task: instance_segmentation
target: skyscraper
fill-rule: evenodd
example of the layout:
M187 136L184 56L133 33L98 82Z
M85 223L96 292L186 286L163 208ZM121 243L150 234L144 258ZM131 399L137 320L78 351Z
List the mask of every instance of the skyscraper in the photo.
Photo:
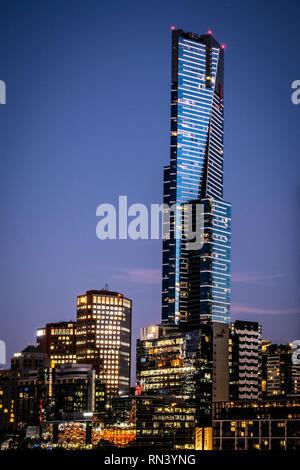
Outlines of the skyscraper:
M212 402L229 398L229 360L228 353L230 312L231 207L223 199L223 47L210 35L199 35L173 30L172 43L171 164L164 169L164 218L162 304L162 324L142 329L141 339L137 341L137 394L173 397L194 408L193 428L194 441L205 441L205 428L211 431L212 415ZM192 232L196 233L195 243L189 236ZM201 226L198 219L200 206Z
M109 397L114 396L128 394L130 387L131 338L132 302L120 293L101 289L103 290L91 290L77 297L77 324L76 347L77 363L92 364L98 375L106 386L106 392Z
M172 35L172 76L171 99L171 140L170 163L164 170L164 204L177 207L170 217L170 228L163 240L162 318L162 324L185 324L193 326L210 321L230 323L230 269L231 247L231 205L223 201L223 88L224 48L209 34L199 36L193 33L186 33L182 30L173 30ZM204 212L203 246L196 250L188 248L180 232L186 223L184 219L186 203L192 205L201 204Z

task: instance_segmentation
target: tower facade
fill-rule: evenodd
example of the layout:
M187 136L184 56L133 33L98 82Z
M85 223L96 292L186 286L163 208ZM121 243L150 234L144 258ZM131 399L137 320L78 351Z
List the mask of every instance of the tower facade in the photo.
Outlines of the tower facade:
M162 324L184 324L196 326L210 321L229 323L230 315L231 205L223 201L223 125L224 117L223 96L224 48L209 34L200 36L193 33L186 33L181 30L173 30L172 35L172 76L171 99L171 141L170 164L164 168L164 204L176 208L170 215L169 230L165 232L163 243ZM203 216L203 234L201 248L195 249L188 248L182 236L182 229L185 225L184 216L186 205L201 205Z
M91 290L77 297L77 322L76 349L77 363L92 364L98 376L106 386L106 392L109 397L128 394L130 387L131 338L132 304L131 300L124 297L121 293L104 290Z
M202 426L211 424L211 416L212 402L228 400L229 396L228 381L228 341L229 329L228 325L214 322L209 324L204 324L194 330L184 331L179 327L166 327L162 325L157 325L142 329L140 337L137 341L137 357L136 361L137 377L137 389L139 394L170 397L179 399L185 404L195 408L194 423Z
M292 344L280 344L282 345L272 344L270 341L264 340L262 346L262 393L263 397L269 397L279 395L300 394L300 365L293 364L292 356L293 352L292 348Z
M67 322L48 323L44 328L39 328L37 331L37 349L41 352L46 353L51 362L51 366L54 367L61 364L67 364L76 363L76 322L72 321Z
M244 321L237 320L231 323L230 327L229 354L230 382L230 400L256 400L260 397L261 387L261 337L262 329L261 325L256 322Z

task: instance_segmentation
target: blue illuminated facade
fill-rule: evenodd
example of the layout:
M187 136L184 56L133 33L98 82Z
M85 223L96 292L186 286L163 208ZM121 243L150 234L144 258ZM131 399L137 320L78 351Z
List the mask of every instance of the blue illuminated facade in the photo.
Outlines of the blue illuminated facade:
M224 48L209 34L200 36L175 29L172 33L172 77L171 100L171 141L170 164L164 168L164 203L176 208L170 219L170 228L163 242L162 318L162 323L193 326L211 321L230 323L231 205L223 201L223 133L224 111L223 102ZM194 205L201 204L204 215L203 246L198 250L188 249L181 235L181 230L184 224L184 204Z

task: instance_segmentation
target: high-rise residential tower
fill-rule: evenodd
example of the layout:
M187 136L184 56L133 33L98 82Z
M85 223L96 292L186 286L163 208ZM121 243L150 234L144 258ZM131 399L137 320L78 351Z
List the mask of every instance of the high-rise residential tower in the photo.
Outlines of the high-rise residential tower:
M230 380L230 400L255 400L259 398L261 390L261 335L262 329L261 325L256 322L244 321L237 320L231 323L230 327L229 344L229 366L230 372L229 376Z
M231 205L223 201L223 89L224 47L217 42L211 34L199 35L175 29L172 33L172 76L171 99L171 142L170 163L164 170L164 204L177 207L170 217L170 225L163 242L162 318L162 324L189 325L195 327L199 324L211 321L230 323L230 274L231 244ZM187 203L193 206L201 203L204 216L202 247L195 250L188 248L181 234L182 228L185 224L184 216Z

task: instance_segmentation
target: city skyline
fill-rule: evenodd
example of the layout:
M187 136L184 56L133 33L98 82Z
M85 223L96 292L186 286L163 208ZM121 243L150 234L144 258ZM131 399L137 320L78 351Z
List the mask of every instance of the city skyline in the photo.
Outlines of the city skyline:
M133 299L134 340L141 326L160 321L160 242L150 241L98 241L95 235L96 218L95 211L98 203L114 201L115 193L105 181L115 177L121 194L127 193L131 201L141 200L159 203L162 199L161 167L168 162L168 114L170 63L169 43L171 23L186 30L206 31L211 26L215 35L226 44L225 106L228 126L234 126L234 132L225 129L225 154L226 160L225 197L232 202L235 212L233 216L233 318L256 320L263 324L263 336L282 343L298 338L299 298L297 292L296 240L298 227L294 215L298 211L297 172L287 168L287 181L280 184L282 155L286 148L281 142L289 137L289 155L297 170L296 132L300 109L290 103L290 84L296 77L296 63L291 60L294 70L287 62L293 54L293 45L286 59L285 74L275 75L275 62L268 56L272 79L263 94L252 70L255 64L266 79L270 73L262 67L263 54L252 59L251 53L258 45L253 35L247 42L239 26L239 35L245 39L243 56L238 42L229 31L229 10L226 28L221 23L219 11L214 25L208 24L209 12L198 27L185 17L179 22L180 7L176 4L176 12L167 24L166 15L157 24L161 29L155 47L145 23L139 23L139 28L144 28L144 47L151 53L150 60L158 59L162 70L154 80L148 78L151 68L144 58L134 77L128 71L119 51L118 40L114 39L112 51L108 56L102 46L101 67L90 66L89 41L100 26L89 17L79 21L93 23L92 31L83 42L75 27L69 27L70 39L60 30L58 34L64 38L62 52L58 54L58 43L53 44L57 59L48 53L48 62L34 62L34 57L39 57L51 37L51 27L47 27L40 46L35 46L27 39L24 56L31 57L30 66L20 75L27 84L25 94L18 91L20 84L13 76L13 72L24 65L19 55L18 66L5 55L1 58L7 73L8 97L6 106L1 108L2 136L4 155L2 194L9 202L2 208L2 218L5 222L2 258L8 270L2 273L3 308L7 315L2 320L1 339L6 340L8 351L7 358L33 341L36 330L42 323L75 319L75 297L79 291L104 287L104 282ZM124 26L119 18L117 39L126 31L129 47L129 61L132 66L141 52L131 34L132 22ZM117 121L121 145L113 137L116 131L114 121L117 110L110 100L115 92L122 108L130 110L130 121ZM1 34L8 38L11 50L14 54L24 31L20 22L20 32L13 40L8 30L3 27ZM237 82L237 62L244 75L247 68L245 59L252 61L246 86ZM147 125L150 132L155 131L155 152L146 150L142 144L147 135ZM124 74L121 93L106 70L118 75L120 64ZM20 115L16 142L10 132L21 102L24 110ZM88 72L80 71L75 66L80 42L85 53L81 58ZM272 114L278 106L288 117L288 126ZM44 17L47 8L39 8L41 24L49 24ZM136 128L137 150L132 154L131 142ZM144 172L139 170L140 157L144 150L148 158L143 158ZM145 83L147 90L147 105L141 105ZM236 113L241 113L249 128L245 130ZM245 90L251 90L250 99L240 102ZM138 125L137 113L144 114L146 122ZM11 327L11 318L21 326L19 332ZM270 45L283 57L282 45ZM277 255L282 239L285 243L284 254ZM294 223L295 231L287 232L282 228ZM267 106L257 114L259 102L266 102ZM110 160L117 161L121 177L116 176L115 165ZM278 105L274 105L272 90L277 92ZM80 140L75 140L78 149L73 145L74 133L80 134ZM32 19L25 15L24 24L31 25ZM260 143L252 146L253 132ZM105 7L103 13L112 18L109 7ZM41 34L36 24L31 34ZM147 114L158 117L154 125ZM262 151L257 158L252 152L258 148ZM266 117L270 126L261 130ZM64 67L60 60L68 56L68 62ZM60 114L69 104L72 111ZM249 157L241 161L241 150ZM282 224L278 224L277 213L283 218ZM103 88L111 91L105 99ZM275 188L271 198L264 196ZM72 87L66 94L66 82ZM256 172L259 164L264 171ZM101 46L107 40L101 36ZM8 8L6 15L14 15ZM135 95L131 93L133 80ZM236 88L238 99L232 94ZM275 135L281 131L280 141ZM269 32L270 25L262 31ZM162 50L157 46L164 42ZM253 196L253 184L257 191ZM106 253L115 253L112 258ZM118 62L118 68L111 56Z
M20 195L17 230L5 238L0 286L4 289L2 321L9 329L8 340L2 327L0 331L0 450L80 450L110 452L124 448L129 452L144 451L140 464L155 457L155 451L171 452L230 450L236 451L297 450L300 446L300 356L298 292L297 231L286 224L288 215L298 227L291 200L293 175L298 189L297 166L280 153L280 144L287 151L290 142L282 124L295 124L283 117L281 105L262 101L257 80L263 85L270 45L261 39L255 58L262 66L250 69L250 56L244 51L232 55L227 74L227 44L212 27L189 28L171 23L169 106L169 164L162 156L163 146L158 137L167 128L156 129L167 93L164 86L159 93L165 62L159 60L163 48L159 33L155 31L147 54L145 48L150 34L138 35L139 24L118 39L119 29L93 34L91 9L103 13L110 7L93 1L73 1L70 28L62 14L54 14L55 28L42 31L41 51L47 38L56 38L61 19L66 41L51 42L40 57L24 69L34 81L23 88L36 98L28 107L28 116L17 110L14 94L11 109L6 77L0 101L12 119L14 114L19 118L18 136L3 132L6 157L2 176L6 216L12 216L12 200L6 197L5 186L11 180L10 197ZM35 321L35 339L11 353L16 338L26 340L26 331ZM66 317L66 300L76 286L76 316ZM238 110L229 129L231 152L226 147L227 106ZM160 178L149 170L159 162L164 187L160 200L154 200ZM40 27L40 15L48 12L49 4L30 4ZM290 106L297 106L297 87L300 80L290 81ZM232 22L232 12L242 10L228 0L220 4L231 10L225 26ZM91 207L96 198L94 236L91 240ZM43 117L32 119L36 108L47 102ZM155 241L160 242L161 271L157 266ZM161 280L161 303L157 309L156 286ZM276 162L281 164L279 185L275 186ZM241 295L251 296L251 303L232 300ZM14 305L23 300L22 311L13 316ZM24 58L33 50L23 40ZM48 77L52 57L58 65ZM295 157L299 151L296 142L290 149ZM73 80L64 81L73 66ZM241 30L238 40L232 39L233 45L241 45ZM42 64L37 84L34 72ZM52 89L54 73L61 77ZM32 206L26 207L27 196L32 196ZM78 106L79 114L65 116ZM22 251L24 229L28 237ZM259 121L269 113L265 126ZM59 101L52 91L60 89ZM255 174L248 172L253 161ZM262 194L256 178L261 177ZM251 266L260 266L260 270L250 271ZM81 89L73 87L81 79ZM273 133L277 123L281 133ZM232 261L242 268L232 269ZM284 269L294 263L294 271ZM27 186L29 173L34 180ZM248 64L243 72L243 58ZM24 297L21 290L28 286Z

